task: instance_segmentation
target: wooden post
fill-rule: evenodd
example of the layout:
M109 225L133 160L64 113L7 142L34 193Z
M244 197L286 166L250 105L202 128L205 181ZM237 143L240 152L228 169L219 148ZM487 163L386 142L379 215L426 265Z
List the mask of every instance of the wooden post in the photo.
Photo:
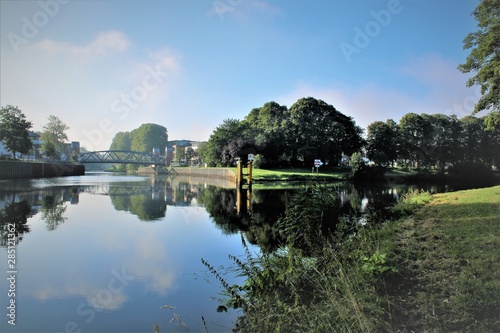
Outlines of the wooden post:
M252 161L249 161L248 164L247 169L248 167L247 176L248 178L247 182L249 187L251 186L252 182Z
M243 179L243 172L242 165L241 161L238 161L237 164L237 187L240 188L241 188Z

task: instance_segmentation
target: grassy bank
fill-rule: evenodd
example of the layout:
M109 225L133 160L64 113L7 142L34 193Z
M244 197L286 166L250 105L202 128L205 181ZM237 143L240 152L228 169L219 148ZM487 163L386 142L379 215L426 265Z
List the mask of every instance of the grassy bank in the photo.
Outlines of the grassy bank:
M427 331L450 332L456 331L473 332L500 332L500 186L490 188L455 192L434 195L432 201L418 209L413 215L385 228L393 230L389 239L394 248L393 252L399 273L388 280L390 301L391 299L393 326L410 331Z
M332 168L327 171L323 172L321 168L317 174L315 168L313 173L312 169L306 168L274 169L274 170L253 168L252 176L253 182L280 182L303 181L330 181L345 180L349 178L350 172L350 168L342 168ZM231 168L232 172L237 172L237 168ZM244 175L248 171L244 168Z
M500 332L500 214L500 186L488 188L434 195L415 192L409 194L392 209L393 220L367 227L360 227L341 219L335 235L323 236L317 228L305 226L302 210L291 210L281 223L294 246L287 246L276 252L255 257L248 252L245 263L232 256L239 272L248 278L244 286L225 286L228 298L225 308L238 307L243 309L243 316L239 319L235 330L241 332L444 332ZM328 190L316 191L314 201L334 199ZM319 203L311 212L323 216L317 211L328 204ZM310 206L301 195L297 197L304 207ZM217 274L215 269L204 262L213 273ZM307 225L316 222L308 220ZM222 276L216 275L223 282Z

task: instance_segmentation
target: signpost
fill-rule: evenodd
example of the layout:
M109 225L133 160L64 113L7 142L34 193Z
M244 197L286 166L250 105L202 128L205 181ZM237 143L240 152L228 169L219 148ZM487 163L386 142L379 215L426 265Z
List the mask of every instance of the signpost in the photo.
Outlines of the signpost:
M319 159L315 159L314 161L314 165L316 168L316 172L318 175L318 170L321 165L323 165L323 162Z

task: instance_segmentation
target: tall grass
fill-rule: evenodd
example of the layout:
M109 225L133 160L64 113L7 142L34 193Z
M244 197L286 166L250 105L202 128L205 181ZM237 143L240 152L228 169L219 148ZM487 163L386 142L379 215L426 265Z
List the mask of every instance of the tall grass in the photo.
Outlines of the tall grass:
M243 315L239 317L234 332L374 332L387 331L389 327L387 299L378 295L383 286L383 277L395 271L389 268L391 263L373 232L365 228L356 230L356 238L343 232L353 226L345 227L346 221L337 215L338 199L334 191L318 187L314 187L305 190L292 199L284 217L278 222L289 243L284 245L276 252L252 256L242 235L242 243L246 250L246 260L242 261L230 255L239 274L247 278L243 286L230 286L206 260L201 261L219 280L226 292L227 300L219 309L239 308L243 309ZM334 227L338 227L338 232L334 232Z

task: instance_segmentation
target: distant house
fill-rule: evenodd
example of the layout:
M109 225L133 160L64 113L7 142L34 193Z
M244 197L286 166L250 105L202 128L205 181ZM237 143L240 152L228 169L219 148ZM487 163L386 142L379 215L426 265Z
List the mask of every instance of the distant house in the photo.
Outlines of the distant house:
M199 146L201 142L197 141L187 140L173 140L168 142L167 147L167 157L172 156L171 160L174 166L179 165L197 165L199 162L199 158L197 153Z

